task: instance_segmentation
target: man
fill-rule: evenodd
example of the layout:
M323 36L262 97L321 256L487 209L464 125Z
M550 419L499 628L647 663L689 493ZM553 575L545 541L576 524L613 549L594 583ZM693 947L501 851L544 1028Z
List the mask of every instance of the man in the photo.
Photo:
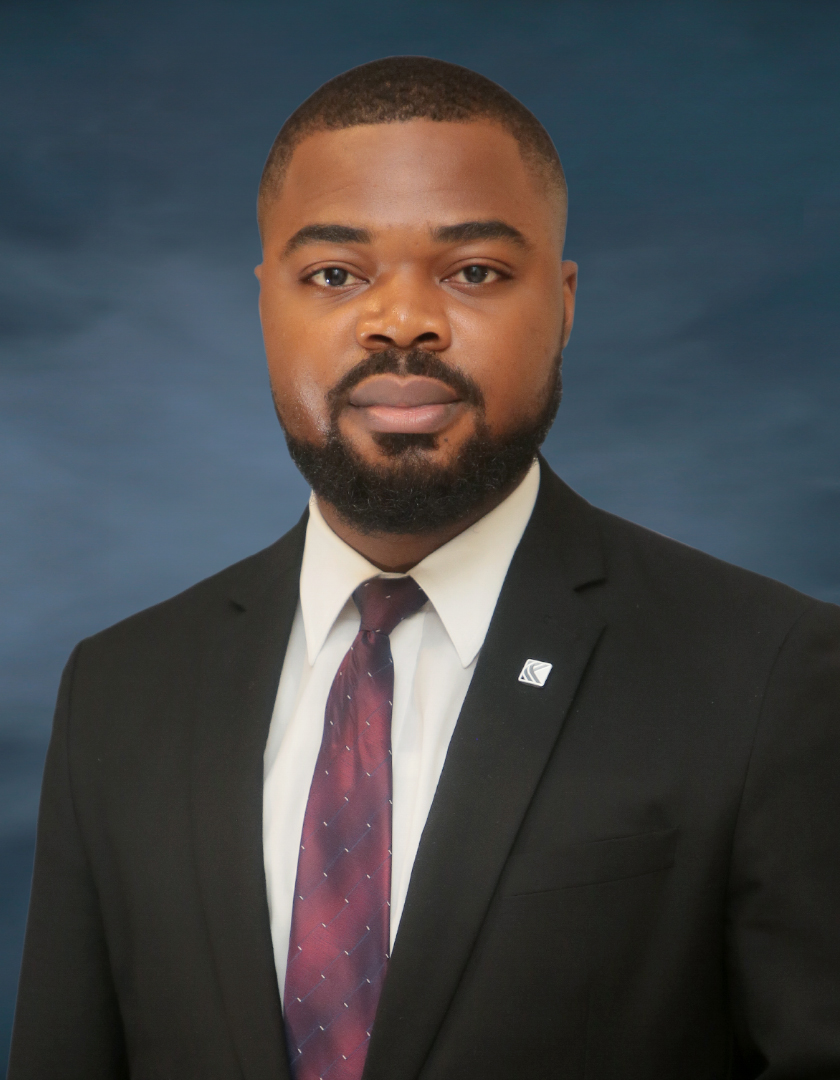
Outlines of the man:
M260 185L261 313L275 405L293 457L314 489L308 515L273 547L77 646L65 673L45 776L33 890L12 1054L11 1080L121 1078L374 1079L609 1078L840 1077L840 611L594 509L566 487L536 454L559 404L561 352L571 332L577 267L562 258L566 197L562 169L546 132L522 105L480 75L432 59L394 58L362 66L326 84L290 118L275 142Z

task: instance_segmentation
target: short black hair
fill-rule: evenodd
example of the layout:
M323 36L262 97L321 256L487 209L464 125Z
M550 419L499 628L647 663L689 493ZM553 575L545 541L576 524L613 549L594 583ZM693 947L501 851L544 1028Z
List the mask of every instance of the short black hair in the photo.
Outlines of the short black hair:
M293 112L282 127L271 148L261 177L258 199L258 219L262 227L266 207L279 190L295 148L306 137L317 132L342 129L362 125L392 123L420 119L444 122L496 121L516 139L524 160L558 191L565 205L566 183L560 159L549 134L533 113L509 92L486 77L464 67L437 59L420 56L394 56L373 61L346 71L321 86Z

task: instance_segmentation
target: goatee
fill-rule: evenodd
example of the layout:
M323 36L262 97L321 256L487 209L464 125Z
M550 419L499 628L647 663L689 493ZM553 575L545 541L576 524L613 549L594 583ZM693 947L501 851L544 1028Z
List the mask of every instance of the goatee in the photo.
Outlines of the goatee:
M327 439L320 445L298 439L284 430L291 457L319 499L329 503L346 522L365 534L418 534L434 532L464 520L496 496L513 487L531 465L556 416L562 393L559 352L538 413L501 436L492 436L484 418L484 399L479 387L466 375L442 362L437 355L417 349L404 353L388 348L362 361L330 392L331 420ZM478 412L475 431L451 464L445 467L430 461L424 452L438 443L436 434L378 434L373 438L390 459L388 465L372 465L359 456L339 430L338 419L351 389L370 376L383 373L429 376L449 385Z

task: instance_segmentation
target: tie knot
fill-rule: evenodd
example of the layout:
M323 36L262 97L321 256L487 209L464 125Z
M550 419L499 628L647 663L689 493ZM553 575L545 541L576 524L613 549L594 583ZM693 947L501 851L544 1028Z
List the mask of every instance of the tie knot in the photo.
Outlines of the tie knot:
M360 631L374 631L388 635L403 620L419 610L428 597L412 577L402 578L373 578L365 582L354 591L353 598L360 612L361 618Z

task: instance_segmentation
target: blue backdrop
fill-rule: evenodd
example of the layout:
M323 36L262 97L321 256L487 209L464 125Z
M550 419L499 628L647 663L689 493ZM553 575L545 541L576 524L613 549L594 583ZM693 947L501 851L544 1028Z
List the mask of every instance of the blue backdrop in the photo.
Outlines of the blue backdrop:
M474 0L269 2L222 0L147 3L6 1L0 12L3 153L0 157L0 413L2 420L0 688L0 1060L5 1062L29 881L40 773L60 667L75 641L267 544L297 519L307 492L287 457L270 403L256 312L254 196L262 162L275 132L293 107L327 78L357 63L392 53L425 53L467 64L503 83L537 113L554 137L567 169L572 202L567 253L581 264L578 319L566 361L566 397L546 448L549 461L585 496L610 510L824 598L840 600L840 446L838 357L840 272L840 64L840 6L825 0L501 2Z

